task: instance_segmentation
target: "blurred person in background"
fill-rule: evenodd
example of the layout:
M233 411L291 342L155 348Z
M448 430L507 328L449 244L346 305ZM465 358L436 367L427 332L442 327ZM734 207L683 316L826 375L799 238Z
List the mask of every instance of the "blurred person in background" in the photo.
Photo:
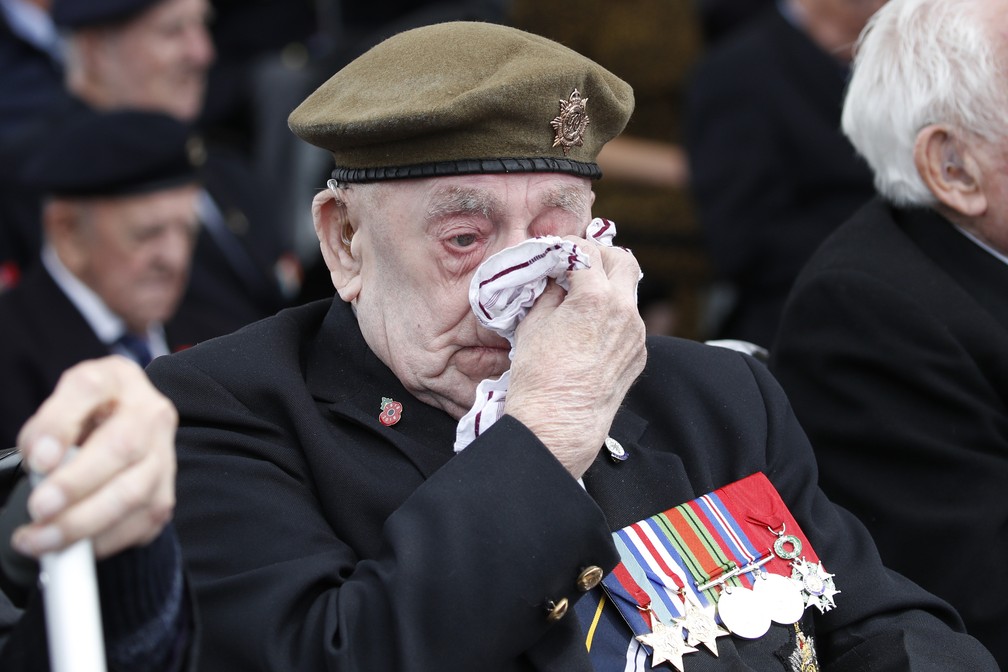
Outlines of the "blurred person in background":
M712 297L712 337L746 340L767 348L772 342L787 293L800 269L823 239L874 193L870 171L839 130L842 101L848 75L851 47L865 23L885 0L781 0L712 47L693 75L686 106L686 143L699 219L719 291Z
M47 195L43 212L44 245L40 262L13 288L0 295L0 367L6 388L0 403L0 446L13 446L18 429L53 390L62 372L77 362L114 353L125 355L145 367L151 359L187 345L172 332L171 321L185 290L198 230L199 175L193 158L187 153L188 126L160 113L127 110L107 113L85 112L58 125L26 169L25 181Z

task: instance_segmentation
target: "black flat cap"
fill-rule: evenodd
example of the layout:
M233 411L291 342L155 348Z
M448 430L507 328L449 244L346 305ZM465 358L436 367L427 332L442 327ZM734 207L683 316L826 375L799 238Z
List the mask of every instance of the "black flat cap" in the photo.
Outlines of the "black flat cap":
M138 14L162 0L52 0L50 12L53 22L58 26L66 28L78 28L90 26L111 24L126 20Z
M307 98L289 117L289 126L297 136L334 154L336 180L352 182L478 173L559 172L595 178L601 174L595 160L601 147L624 129L635 103L631 86L595 62L549 39L505 26L475 22L450 22L413 29L389 38L347 65Z
M56 127L35 156L24 166L23 179L26 184L51 196L64 197L116 196L149 192L198 181L198 166L202 147L188 126L169 116L159 113L134 110L123 110L111 112L83 111Z

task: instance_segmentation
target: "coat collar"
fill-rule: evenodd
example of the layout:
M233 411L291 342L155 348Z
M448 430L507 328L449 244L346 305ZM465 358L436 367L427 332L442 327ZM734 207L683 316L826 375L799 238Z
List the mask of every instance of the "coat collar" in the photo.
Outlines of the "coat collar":
M955 229L954 225L929 208L897 211L894 217L906 233L923 252L1008 331L1008 266Z

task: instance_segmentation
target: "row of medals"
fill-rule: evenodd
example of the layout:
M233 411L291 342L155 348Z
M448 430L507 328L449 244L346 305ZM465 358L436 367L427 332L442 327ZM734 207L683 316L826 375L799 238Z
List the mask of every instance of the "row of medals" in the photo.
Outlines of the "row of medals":
M674 618L671 625L663 624L652 611L653 632L636 638L652 649L652 667L666 661L683 672L683 655L698 651L702 645L717 657L716 638L732 634L749 640L764 636L774 622L784 625L798 623L807 607L814 605L823 613L835 607L833 597L839 592L835 587L832 574L827 573L820 563L807 562L801 554L801 542L796 536L783 534L782 530L772 548L766 554L707 583L696 586L699 592L716 587L721 588L715 610L723 626L719 625L714 615L714 606L704 607L687 591L683 590L683 616ZM789 561L792 569L791 577L766 572L762 567L775 557ZM756 574L752 588L727 585L730 578L751 573Z

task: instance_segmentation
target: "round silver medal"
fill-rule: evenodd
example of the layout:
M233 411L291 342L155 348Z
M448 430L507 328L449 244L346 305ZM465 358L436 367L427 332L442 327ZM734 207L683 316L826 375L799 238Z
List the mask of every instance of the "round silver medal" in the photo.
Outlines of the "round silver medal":
M801 591L791 579L777 574L769 573L764 573L755 579L753 590L761 600L770 619L774 622L785 625L793 624L800 620L805 608L805 601Z
M720 596L717 605L717 612L724 626L734 634L747 639L755 639L760 637L768 631L771 625L771 619L761 598L750 589L738 587L725 587Z

